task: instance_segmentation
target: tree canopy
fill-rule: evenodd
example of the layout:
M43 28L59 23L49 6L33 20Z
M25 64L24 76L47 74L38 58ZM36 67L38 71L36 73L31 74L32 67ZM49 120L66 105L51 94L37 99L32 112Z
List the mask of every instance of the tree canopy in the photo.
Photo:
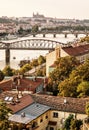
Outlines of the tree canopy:
M0 80L1 82L4 78L4 74L0 69Z

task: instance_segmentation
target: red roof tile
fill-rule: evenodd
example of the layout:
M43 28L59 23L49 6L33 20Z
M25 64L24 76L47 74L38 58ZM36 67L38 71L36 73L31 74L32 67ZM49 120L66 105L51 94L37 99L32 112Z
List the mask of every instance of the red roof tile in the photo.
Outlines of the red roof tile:
M18 86L18 89L20 91L28 90L26 91L30 90L28 91L33 91L34 94L36 89L40 84L44 83L43 82L43 79L39 78L38 78L34 81L35 80L25 79L27 78L22 78L21 80L20 78L20 83L21 84L17 85L17 81L16 84L13 84L13 83L12 79L11 79L4 81L0 82L0 89L4 90L5 91L9 91L13 89L16 89L16 86Z
M36 102L46 105L47 105L56 110L61 111L71 112L78 113L84 113L85 115L85 110L86 102L89 102L89 98L75 98L67 97L53 96L43 95L39 94L41 95L37 94L32 94L32 96ZM65 103L64 104L64 100L65 98L67 102Z
M16 105L8 104L9 107L14 113L26 107L34 102L34 101L30 95L27 95L23 96L20 100L19 98L20 102L15 104Z
M85 54L89 53L89 44L85 44L87 45L84 45L73 47L72 46L66 47L61 48L67 53L72 56L76 56Z

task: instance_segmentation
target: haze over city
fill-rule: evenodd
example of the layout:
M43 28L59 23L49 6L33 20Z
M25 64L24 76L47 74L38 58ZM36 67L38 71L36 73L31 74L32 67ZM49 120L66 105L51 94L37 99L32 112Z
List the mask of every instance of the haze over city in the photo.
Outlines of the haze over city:
M31 17L33 13L34 11L34 13L39 12L40 14L44 14L47 17L61 18L78 19L89 19L89 14L88 16L89 8L89 0L10 0L6 1L8 0L4 0L0 2L0 17L3 16L14 17L12 16L19 17Z

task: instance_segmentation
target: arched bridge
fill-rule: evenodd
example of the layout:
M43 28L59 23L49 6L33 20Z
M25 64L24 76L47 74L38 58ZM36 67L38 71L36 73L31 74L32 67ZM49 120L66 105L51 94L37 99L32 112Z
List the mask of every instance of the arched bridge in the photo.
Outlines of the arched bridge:
M56 41L45 39L34 39L36 38L32 39L19 40L8 42L10 41L4 42L0 42L0 49L5 49L6 57L5 55L6 59L5 57L6 64L7 66L10 62L10 51L11 49L16 50L54 50L55 47L59 45L61 46L65 45L63 43Z
M58 45L65 45L62 43L57 41L45 39L38 39L34 38L36 39L29 39L14 41L10 42L6 41L8 42L0 42L0 49L17 49L15 50L20 49L23 50L21 49L28 50L52 50Z

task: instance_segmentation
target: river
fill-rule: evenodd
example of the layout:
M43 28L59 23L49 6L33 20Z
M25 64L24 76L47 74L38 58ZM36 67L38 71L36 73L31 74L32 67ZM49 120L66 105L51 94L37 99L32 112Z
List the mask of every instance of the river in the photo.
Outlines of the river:
M20 61L21 60L25 60L26 59L31 60L40 56L41 55L45 56L48 52L49 51L41 50L43 51L39 50L41 51L37 50L39 51L35 50L36 51L30 50L10 50L10 55L11 53L10 60L10 65L12 68L19 69L19 65L18 65ZM50 40L54 40L64 43L70 42L75 40L79 38L79 39L85 36L84 34L80 34L79 33L78 38L74 38L76 37L72 34L67 35L67 38L64 38L66 37L62 34L56 35L55 39L54 37L53 39L53 35L49 34L47 34L45 38ZM5 50L0 50L0 70L4 70L3 69L5 66ZM34 38L42 38L42 35L38 35ZM30 37L26 37L28 38L32 38L32 36L28 36ZM21 38L24 39L24 38L25 37ZM14 58L15 56L15 60Z

